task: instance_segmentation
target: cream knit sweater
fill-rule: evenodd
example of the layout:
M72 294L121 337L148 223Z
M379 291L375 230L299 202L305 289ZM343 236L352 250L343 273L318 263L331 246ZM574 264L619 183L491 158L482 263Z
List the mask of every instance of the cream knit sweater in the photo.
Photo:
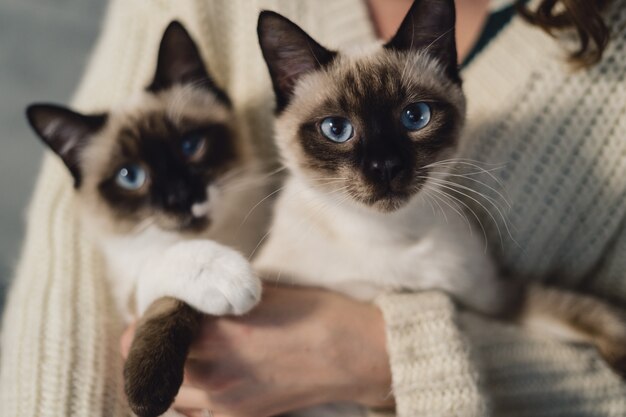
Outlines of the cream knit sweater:
M466 158L507 165L496 173L504 184L513 207L508 215L518 246L506 238L502 244L491 226L491 247L507 270L577 288L626 302L626 132L626 5L618 0L609 15L615 37L602 64L589 71L571 73L562 61L563 51L552 39L516 18L464 73L470 113ZM76 221L71 181L56 158L46 157L31 206L27 236L17 276L10 292L2 330L0 373L0 417L128 416L121 390L121 362L117 344L124 324L114 313L99 254L84 239ZM593 350L525 334L517 329L458 310L443 293L389 294L377 300L385 316L398 416L626 416L626 385L610 372ZM113 0L96 50L73 103L86 112L109 107L145 85L153 69L159 37L171 18L180 18L193 32L211 69L232 96L240 114L260 145L269 141L271 130L271 95L268 76L257 47L255 28L259 8L278 10L300 23L326 45L337 46L374 38L363 0ZM259 147L269 155L268 146Z

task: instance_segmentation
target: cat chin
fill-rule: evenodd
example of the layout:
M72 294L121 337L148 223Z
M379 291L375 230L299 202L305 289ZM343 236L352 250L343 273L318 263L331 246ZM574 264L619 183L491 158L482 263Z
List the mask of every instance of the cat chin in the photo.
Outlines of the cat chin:
M339 195L335 195L330 198L333 203L337 205L341 205L351 207L357 211L366 212L373 212L381 214L391 213L399 211L407 207L414 200L417 193L412 195L405 193L397 192L384 196L363 196L353 195L346 199L345 194ZM319 195L324 196L325 191L323 188L316 191Z
M346 194L338 195L334 196L334 199L337 204L344 204L348 203L360 210L373 211L379 213L390 213L398 211L409 205L419 192L412 193L405 191L394 191L382 194L373 195L370 193L358 193L353 190L347 193L351 195L346 201ZM322 194L328 192L322 188L317 191Z
M378 199L370 203L366 203L370 208L378 212L383 213L389 213L397 211L407 206L411 198L407 196L392 196Z

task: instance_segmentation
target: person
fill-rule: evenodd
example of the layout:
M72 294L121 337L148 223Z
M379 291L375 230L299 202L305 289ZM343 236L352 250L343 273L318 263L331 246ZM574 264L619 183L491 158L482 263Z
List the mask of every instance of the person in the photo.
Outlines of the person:
M559 342L458 308L444 293L387 293L370 306L321 290L267 286L260 306L245 318L207 318L189 359L187 379L175 405L188 416L264 417L327 401L354 401L371 407L371 415L422 416L546 416L551 415L626 416L626 384L610 370L592 348ZM534 2L525 16L516 15L472 60L463 72L469 113L463 157L467 164L506 164L496 172L512 206L506 216L515 239L500 239L495 226L487 227L491 247L505 272L599 295L623 305L626 300L626 174L626 81L626 8L623 0L542 0ZM0 416L128 416L121 388L121 359L118 338L124 331L121 318L113 311L100 257L83 237L73 207L71 183L59 163L47 155L30 208L26 242L4 316L0 369ZM272 103L270 84L254 37L258 10L274 9L299 23L323 44L338 47L389 36L411 2L402 0L202 0L174 1L112 0L102 35L73 103L85 112L112 105L147 82L155 58L159 35L170 20L179 18L192 30L217 81L227 89L249 134L254 132L261 153L270 157ZM486 0L458 0L460 53L465 57L476 43L490 7ZM122 344L127 348L133 329L125 332ZM481 194L490 191L474 184Z

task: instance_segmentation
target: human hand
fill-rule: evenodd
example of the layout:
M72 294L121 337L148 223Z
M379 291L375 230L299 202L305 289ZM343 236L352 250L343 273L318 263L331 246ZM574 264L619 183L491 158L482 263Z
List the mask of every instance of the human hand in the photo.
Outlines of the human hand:
M186 367L186 380L177 397L174 406L190 416L203 416L198 410L212 410L214 417L266 417L323 403L348 401L374 407L393 406L393 399L390 394L391 377L385 343L384 323L381 312L373 305L352 300L337 294L314 289L275 287L266 287L261 303L247 315L240 317L205 317L199 337L192 347ZM132 339L132 327L125 333L122 342L124 352Z

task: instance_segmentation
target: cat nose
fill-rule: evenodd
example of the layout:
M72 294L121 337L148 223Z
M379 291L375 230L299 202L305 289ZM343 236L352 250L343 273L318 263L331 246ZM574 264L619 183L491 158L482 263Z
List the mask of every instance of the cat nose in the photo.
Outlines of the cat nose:
M370 162L369 167L370 172L374 177L387 183L389 183L397 177L404 171L404 167L401 160L396 157L391 157L379 160L374 160Z

